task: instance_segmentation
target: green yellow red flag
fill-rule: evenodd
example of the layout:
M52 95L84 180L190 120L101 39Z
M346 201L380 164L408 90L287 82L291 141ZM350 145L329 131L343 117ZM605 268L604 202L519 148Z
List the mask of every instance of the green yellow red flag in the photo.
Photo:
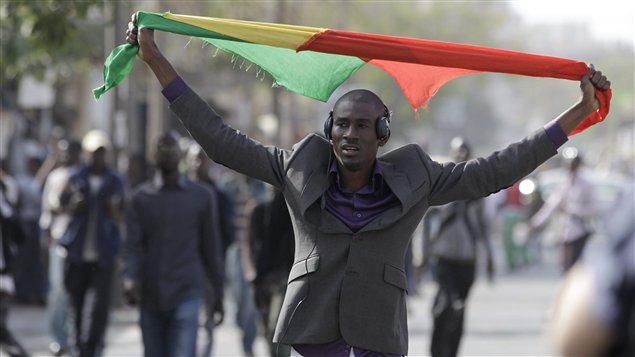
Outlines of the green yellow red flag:
M302 95L326 102L334 90L366 63L382 69L394 78L415 110L427 102L444 83L461 75L482 72L494 72L530 76L577 80L590 71L584 62L562 58L463 44L292 25L162 13L137 12L137 26L150 28L198 38L219 48L239 56L256 65L273 77L276 84ZM104 67L104 84L92 91L96 99L125 79L134 63L138 47L129 43L116 47L106 60ZM595 90L600 103L600 109L583 121L570 135L577 133L602 120L608 115L612 90L603 91Z

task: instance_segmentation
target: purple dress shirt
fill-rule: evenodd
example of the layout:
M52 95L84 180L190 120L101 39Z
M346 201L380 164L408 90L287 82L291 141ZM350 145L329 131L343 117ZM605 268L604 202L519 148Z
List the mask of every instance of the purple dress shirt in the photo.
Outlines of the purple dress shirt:
M349 227L352 231L356 232L388 209L400 204L397 198L384 182L379 162L375 160L375 166L372 178L368 185L356 192L342 188L336 162L334 160L329 169L329 177L331 184L325 195L325 208ZM304 357L320 357L324 356L339 357L348 357L352 348L356 357L397 356L351 347L346 341L341 337L337 340L323 344L296 344L292 347ZM171 103L189 88L182 78L179 76L165 87L162 92L166 99ZM557 149L565 143L568 139L567 135L555 121L551 121L544 126L544 130Z

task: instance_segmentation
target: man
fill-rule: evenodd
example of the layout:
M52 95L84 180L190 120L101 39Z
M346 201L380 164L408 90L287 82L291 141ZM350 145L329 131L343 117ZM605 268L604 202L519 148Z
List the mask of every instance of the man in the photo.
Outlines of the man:
M583 161L577 150L572 149L572 157L567 158L568 176L561 190L555 191L539 211L532 216L529 223L530 229L535 230L539 227L543 226L553 217L555 212L561 212L564 216L564 223L561 227L560 237L562 250L561 259L562 268L564 272L568 271L581 256L588 239L594 233L590 224L596 212L596 205L593 185L580 171Z
M27 172L15 176L19 192L18 215L24 237L24 242L18 246L13 272L15 281L15 299L26 304L45 305L46 281L45 270L41 260L41 236L38 222L40 217L41 211L43 177L37 173L42 169L43 159L35 152L27 152Z
M213 191L217 198L218 206L218 221L220 233L221 249L221 256L224 262L225 260L227 249L235 239L234 228L234 207L232 197L217 185L210 172L213 163L206 155L198 144L194 143L188 149L186 158L189 178L196 182L200 182ZM215 326L221 323L224 318L215 307L222 303L222 300L219 302L213 287L210 283L206 285L204 299L204 308L205 312L204 321L205 334L207 339L204 343L201 353L201 357L208 357L212 355L213 347L213 331Z
M155 160L159 171L153 180L141 185L132 195L126 213L126 234L124 246L124 298L131 304L139 303L141 327L145 356L196 356L196 351L199 311L201 307L207 279L213 288L215 299L214 313L222 315L222 277L223 271L220 235L216 197L207 187L189 180L179 172L179 165L182 155L175 135L169 133L161 136L157 143Z
M105 334L108 322L111 300L111 291L115 262L121 239L120 232L121 214L124 192L124 184L122 178L107 165L107 153L111 146L110 141L103 131L94 130L87 133L82 140L82 148L88 156L87 163L71 175L61 197L62 209L70 213L72 217L59 243L67 251L65 278L65 286L69 296L75 331L75 346L80 357L100 356L103 351Z
M594 85L606 90L611 85L602 74L593 70L592 78L582 77L583 99L543 129L489 158L472 160L466 163L441 165L433 161L416 145L408 145L378 157L378 149L386 144L390 136L390 113L376 94L365 90L355 90L344 95L336 103L325 125L327 140L315 134L308 135L291 150L262 145L224 124L221 118L187 86L155 44L152 30L145 28L137 30L134 17L127 31L127 42L139 45L138 57L148 65L164 88L163 93L171 103L171 107L191 134L213 160L246 175L267 182L283 192L294 225L295 241L295 262L290 272L286 294L273 341L292 345L294 352L306 356L347 356L351 353L373 355L407 355L407 332L405 255L412 234L429 206L482 197L510 185L556 153L556 148L576 126L599 106L594 96Z
M12 301L15 291L15 285L12 270L13 261L15 257L14 253L16 249L16 245L22 244L24 237L18 218L17 206L19 194L17 184L14 179L5 169L7 163L5 159L0 159L0 355L4 356L6 354L12 357L29 357L28 353L18 340L17 340L8 326L9 312Z
M478 248L477 241L485 247L488 278L493 279L494 269L493 258L484 216L484 204L482 199L456 201L437 208L431 208L426 215L424 222L426 256L430 256L433 274L438 286L438 291L432 308L433 320L433 329L430 350L432 356L457 356L463 331L465 308L470 290L475 279ZM451 142L451 155L454 162L463 162L470 159L470 148L462 138L456 137Z
M285 294L288 276L294 261L294 240L292 223L281 191L276 190L272 199L258 203L254 208L250 220L250 230L249 234L256 271L256 275L253 282L255 301L260 313L264 334L269 342L269 356L289 356L289 348L272 342L277 321Z
M49 328L53 341L48 347L54 355L59 356L70 353L71 348L69 340L71 333L72 325L68 318L68 298L64 286L64 280L65 250L60 246L59 242L65 231L72 217L68 212L64 212L60 202L62 191L66 186L69 178L73 172L79 168L81 152L81 142L62 140L56 145L59 153L60 166L49 173L45 183L42 196L42 212L39 223L41 228L48 239L49 249L48 273L49 279L49 288L47 300L47 306L49 322Z

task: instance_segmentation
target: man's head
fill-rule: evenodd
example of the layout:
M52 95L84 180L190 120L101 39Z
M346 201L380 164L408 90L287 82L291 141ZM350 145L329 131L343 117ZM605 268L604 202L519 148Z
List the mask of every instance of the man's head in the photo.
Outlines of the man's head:
M582 155L578 149L574 147L568 147L563 150L562 154L564 158L564 164L570 173L576 173L583 164L583 159Z
M379 97L371 91L365 90L354 90L345 94L336 102L330 118L331 123L325 126L325 133L333 145L333 150L338 161L345 169L352 171L358 171L364 168L372 167L379 148L387 143L390 135L389 124L390 114Z
M470 159L471 153L470 147L464 139L460 137L456 137L451 140L450 147L451 145L450 154L452 159L456 162L462 162Z
M163 175L166 175L178 173L179 164L182 157L182 153L179 145L178 138L174 133L168 132L160 136L157 142L155 157L157 167Z
M189 148L186 155L186 161L189 173L193 177L197 179L207 179L209 176L209 171L212 165L212 162L201 147L198 144L194 143Z
M570 159L569 158L568 167L569 171L573 173L578 171L581 166L582 166L583 162L582 158L579 154L574 157Z
M91 167L96 170L100 171L106 168L106 155L111 146L108 136L102 130L91 130L82 138L82 149L89 155L88 160Z
M60 154L60 160L63 165L67 166L71 166L79 163L82 148L81 143L75 140L60 140L57 145L58 150Z

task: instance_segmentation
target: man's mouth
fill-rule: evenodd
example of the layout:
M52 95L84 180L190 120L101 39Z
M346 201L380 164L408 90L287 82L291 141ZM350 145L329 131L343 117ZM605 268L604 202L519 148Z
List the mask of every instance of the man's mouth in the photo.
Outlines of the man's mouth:
M355 145L345 144L347 145L342 145L342 151L343 153L352 154L359 152L359 147Z

